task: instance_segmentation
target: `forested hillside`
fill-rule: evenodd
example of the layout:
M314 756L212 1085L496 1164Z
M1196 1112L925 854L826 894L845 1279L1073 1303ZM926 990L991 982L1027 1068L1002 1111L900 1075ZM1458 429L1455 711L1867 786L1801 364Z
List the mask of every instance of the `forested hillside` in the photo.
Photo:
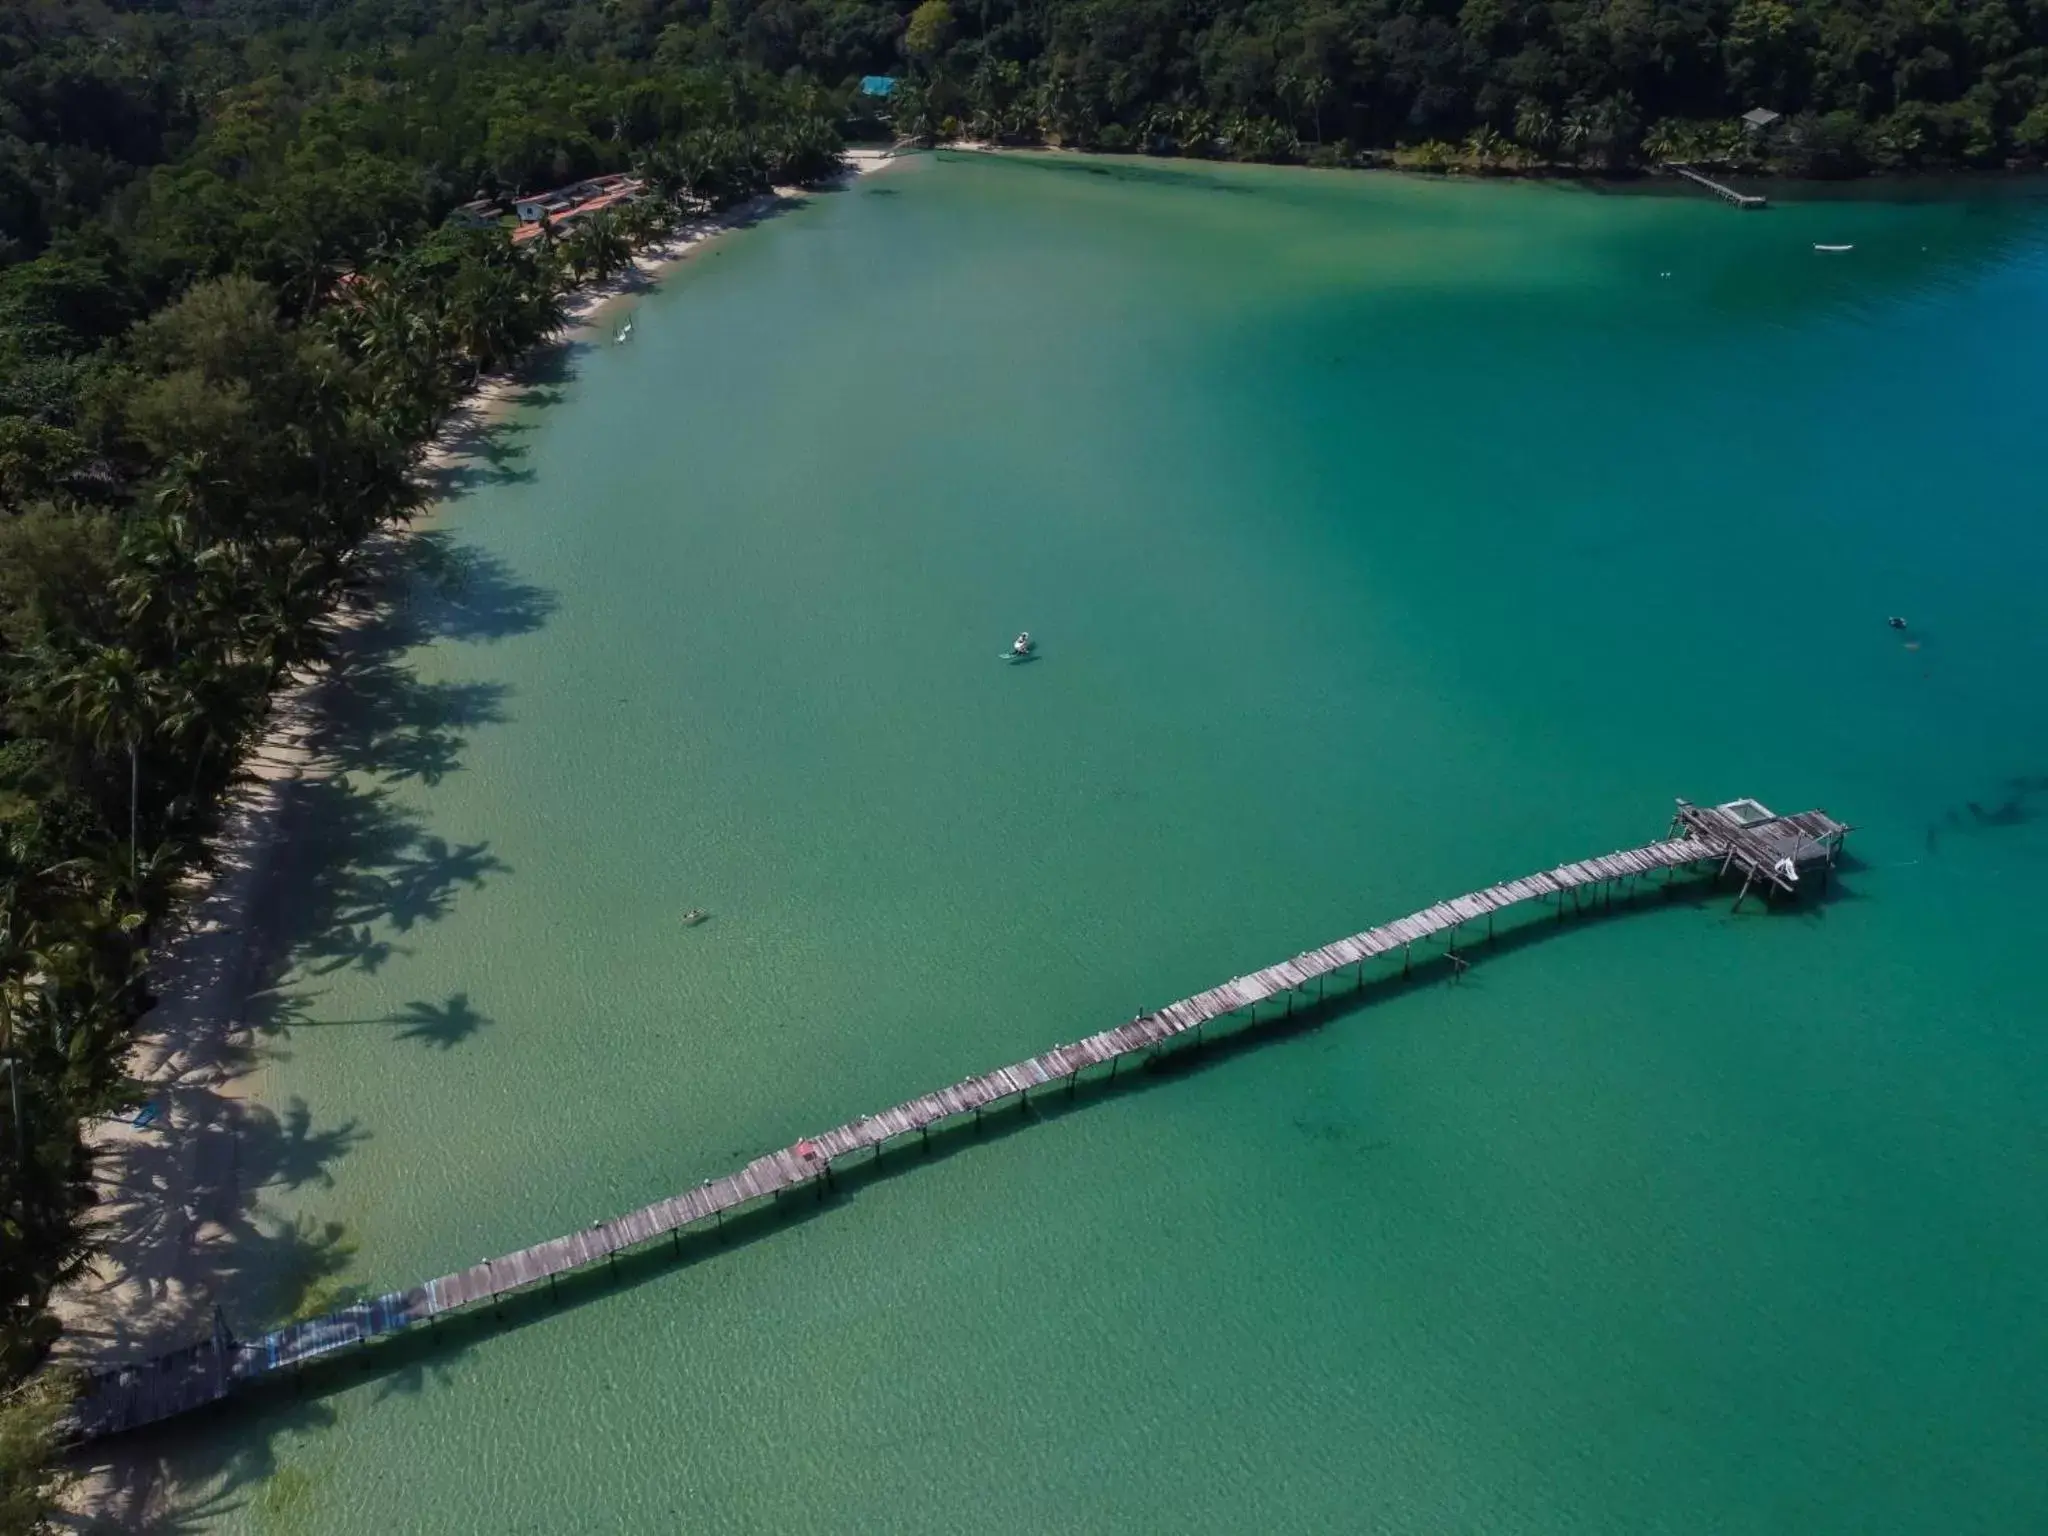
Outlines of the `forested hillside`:
M276 224L296 212L252 209L279 195L365 229L405 228L484 187L526 185L626 163L686 119L691 95L747 94L740 74L807 80L842 108L862 74L908 75L893 115L906 131L1263 158L1333 156L1433 142L1476 147L1487 160L1543 159L1623 166L1639 158L1769 156L1796 170L1836 173L1933 165L1992 165L2048 152L2048 0L1061 0L895 0L215 0L25 0L0 14L0 262L35 254L55 232L107 215L168 243L209 244L222 214ZM1761 141L1731 132L1729 120L1759 106L1787 119ZM239 230L234 259L273 230Z
M683 219L829 172L848 131L1351 164L1391 151L1422 164L1615 167L1672 157L1749 161L1814 172L2004 164L2048 151L2048 0L921 0L12 0L0 10L0 1076L0 1378L0 1531L35 1527L59 1384L37 1374L55 1332L44 1303L90 1251L91 1173L79 1126L139 1102L120 1065L146 995L147 947L202 849L223 790L284 672L322 655L322 613L356 581L364 539L411 507L420 449L462 392L557 329L563 294ZM449 222L454 207L629 168L647 178L647 199L520 244L501 225ZM1784 115L1767 134L1746 134L1732 119L1759 105ZM864 74L900 77L885 106L860 91Z

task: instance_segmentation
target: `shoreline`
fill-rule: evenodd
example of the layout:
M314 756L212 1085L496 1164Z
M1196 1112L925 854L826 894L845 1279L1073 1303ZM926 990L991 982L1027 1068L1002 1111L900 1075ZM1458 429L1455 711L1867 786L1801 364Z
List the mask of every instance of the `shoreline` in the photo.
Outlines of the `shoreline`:
M625 269L604 281L576 290L565 305L563 330L510 370L485 376L452 408L442 427L423 452L417 469L431 479L457 466L484 433L512 410L534 364L549 354L598 332L601 323L633 299L657 289L664 278L705 244L794 207L821 191L837 190L888 167L899 156L897 151L865 148L843 150L844 171L820 188L776 187L722 213L689 220L663 240L639 250Z
M149 1127L113 1118L88 1126L83 1137L95 1156L97 1243L82 1276L51 1295L50 1308L63 1327L51 1363L85 1370L131 1363L206 1336L216 1307L279 1289L279 1279L246 1262L264 1235L255 1226L263 1165L245 1154L252 1143L290 1133L258 1090L257 1010L284 961L264 906L291 858L292 822L306 791L337 771L318 749L327 693L373 629L391 617L399 562L417 534L431 526L445 477L469 461L518 402L536 362L587 337L626 301L653 291L672 270L708 242L888 166L894 152L850 150L845 171L822 189L778 188L716 215L695 219L637 254L620 274L571 295L560 333L504 373L487 376L453 407L415 465L430 498L417 514L372 536L362 551L365 581L329 614L331 653L325 664L289 674L272 698L266 721L240 761L211 844L215 867L190 875L187 896L152 949L148 970L157 1001L140 1022L127 1065L160 1113ZM79 1467L62 1503L77 1528L133 1527L164 1515L165 1469L118 1451Z
M961 139L932 143L925 152L946 151L997 156L1036 155L1202 167L1250 166L1278 170L1361 175L1388 174L1442 182L1556 184L1604 194L1641 193L1663 196L1708 195L1662 165L1633 166L1613 171L1562 165L1496 166L1483 169L1458 164L1436 167L1396 164L1390 151L1376 151L1374 163L1318 165L1305 161L1236 160L1229 157L1150 153L1142 149L1105 150L1059 145L1016 145ZM1764 169L1730 169L1701 162L1717 178L1754 186L1789 201L1939 201L1965 191L1978 195L2035 196L2048 182L2048 164L1873 171L1850 177L1811 177Z

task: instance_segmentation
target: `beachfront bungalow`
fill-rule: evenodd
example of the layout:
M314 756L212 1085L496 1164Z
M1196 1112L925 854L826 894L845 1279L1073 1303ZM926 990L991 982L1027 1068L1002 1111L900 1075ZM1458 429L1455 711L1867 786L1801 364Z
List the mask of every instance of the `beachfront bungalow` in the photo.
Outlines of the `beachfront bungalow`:
M559 233L584 217L637 199L644 191L644 184L632 176L620 174L597 178L530 199L522 199L515 205L522 223L512 236L515 245L539 236L544 211L547 223ZM538 209L530 221L526 211L530 205Z
M574 200L562 191L552 191L518 198L514 203L515 214L522 225L539 223L543 218L551 218L574 206Z
M625 200L643 190L643 184L629 174L617 173L593 178L549 191L525 195L515 200L514 209L521 224L537 224L544 216L558 223L567 216L589 212L591 203L602 202L606 205Z

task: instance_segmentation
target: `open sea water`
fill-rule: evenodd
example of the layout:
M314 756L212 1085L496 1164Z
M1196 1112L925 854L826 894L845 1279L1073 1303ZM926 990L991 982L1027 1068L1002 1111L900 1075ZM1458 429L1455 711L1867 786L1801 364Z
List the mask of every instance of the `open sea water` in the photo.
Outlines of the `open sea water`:
M272 919L293 960L263 1019L259 1094L276 1123L246 1174L262 1213L230 1319L241 1330L448 1271L669 1194L766 1150L1462 891L1662 835L1674 796L1825 808L1857 827L1834 898L1773 915L1724 891L1570 926L1293 1033L887 1155L882 1176L711 1243L468 1319L126 1447L179 1484L185 1528L238 1532L1345 1531L1440 1533L2037 1532L2048 1528L2048 1041L2041 900L2048 878L2047 203L2024 187L1909 201L1787 198L1745 215L1708 199L1192 165L937 154L715 243L640 304L630 345L580 345L535 384L437 516L398 617L343 688L332 745L348 772L311 792ZM1042 642L1033 666L996 662L1020 627Z

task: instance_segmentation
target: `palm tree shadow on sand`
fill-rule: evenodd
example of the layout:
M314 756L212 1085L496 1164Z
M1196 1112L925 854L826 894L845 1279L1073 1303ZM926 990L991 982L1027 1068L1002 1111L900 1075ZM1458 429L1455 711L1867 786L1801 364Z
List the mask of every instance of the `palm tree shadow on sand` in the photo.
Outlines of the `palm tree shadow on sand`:
M340 633L336 654L302 716L304 771L259 786L249 841L225 840L221 861L229 873L195 908L180 940L166 947L156 974L164 1036L140 1066L161 1112L155 1128L112 1138L100 1153L105 1244L68 1329L85 1362L142 1359L207 1336L216 1305L241 1336L350 1302L352 1245L340 1224L281 1215L280 1197L333 1184L337 1166L372 1134L367 1126L298 1099L276 1107L221 1089L301 1030L357 1022L386 1031L393 1050L446 1052L477 1039L493 1022L464 991L410 1001L388 1016L355 1022L323 1016L319 976L378 971L468 893L513 873L485 842L442 837L398 792L435 784L459 769L474 733L506 722L510 690L500 682L422 679L408 653L428 641L486 646L538 631L556 609L552 593L519 579L500 559L441 532L394 542L380 579L389 598L378 618ZM203 1528L242 1506L291 1498L300 1470L277 1463L279 1440L334 1422L325 1404L287 1401L259 1422L191 1422L81 1450L78 1466L93 1477L98 1523L72 1529L172 1531Z
M419 470L420 485L429 500L453 501L485 485L533 484L537 473L524 463L528 451L519 440L534 428L521 414L559 403L576 377L580 356L593 344L587 340L565 338L538 350L501 386L458 408L443 434L441 450Z
M489 644L538 631L556 610L554 594L517 578L499 558L442 534L428 534L407 542L383 577L392 596L380 615L348 636L325 676L305 740L313 766L281 788L264 898L246 920L257 965L242 993L244 1020L259 1031L285 1023L286 977L376 971L403 950L404 937L445 917L460 894L511 872L486 841L454 842L438 834L398 790L409 783L432 787L459 770L475 732L507 722L508 687L493 680L422 679L410 653L428 642ZM482 1021L463 997L414 1007L450 1010L429 1026L425 1012L413 1021L424 1034L454 1042L476 1032Z
M300 987L282 989L265 999L261 1027L266 1043L262 1055L271 1060L289 1059L289 1053L275 1042L289 1041L295 1031L340 1028L389 1029L392 1039L445 1051L464 1043L495 1022L472 1003L467 991L456 991L441 1001L414 999L392 1014L367 1017L339 1018L317 1016L316 1005L323 992Z
M394 1037L402 1041L411 1041L445 1051L467 1040L491 1022L471 1005L467 992L455 992L439 1005L422 999L409 1003L391 1022L398 1026Z

